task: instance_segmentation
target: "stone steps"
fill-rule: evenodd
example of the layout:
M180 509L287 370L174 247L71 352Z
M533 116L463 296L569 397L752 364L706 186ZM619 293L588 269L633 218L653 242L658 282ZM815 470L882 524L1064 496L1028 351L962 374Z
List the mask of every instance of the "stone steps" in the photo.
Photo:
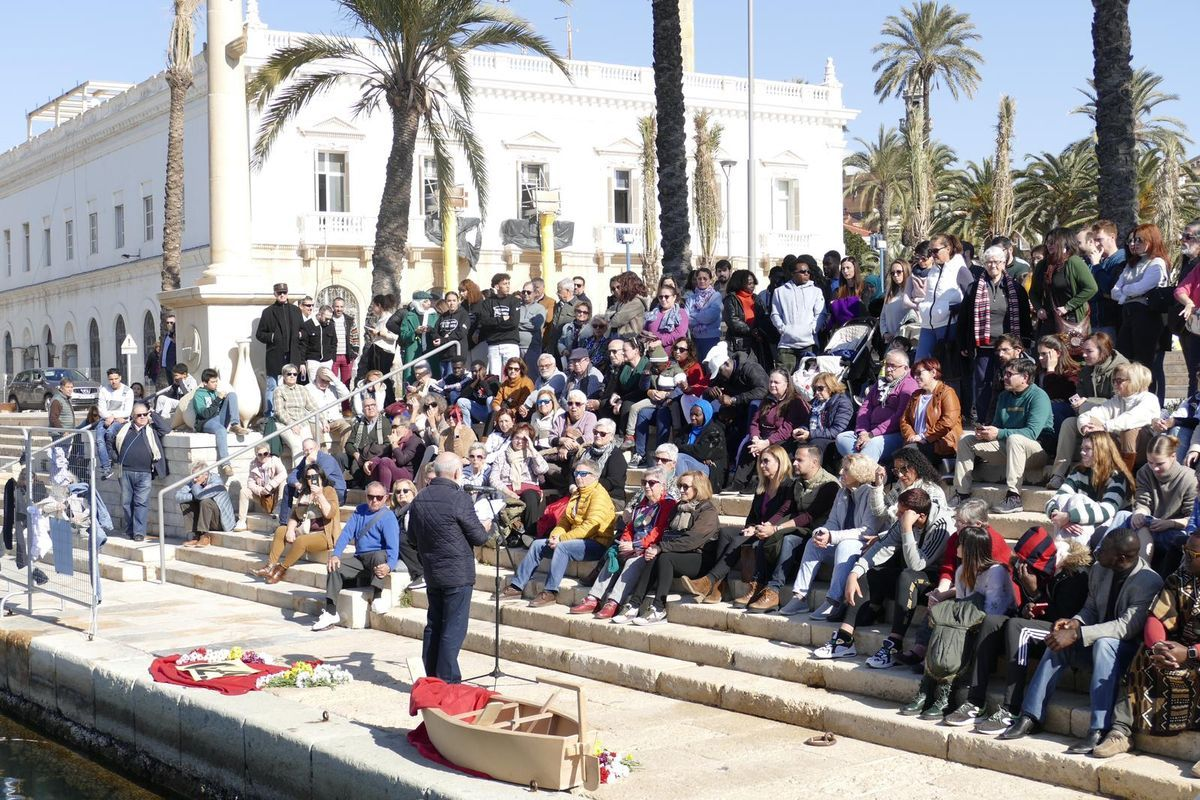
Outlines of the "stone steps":
M269 585L257 578L210 567L201 564L178 561L168 562L166 577L169 582L216 593L253 601L302 614L318 615L323 607L323 592L308 586L287 582Z
M266 562L262 554L219 546L212 546L201 548L190 548L180 546L175 553L176 562L205 566L236 574L245 574L250 570L260 567ZM285 581L311 589L323 590L326 582L327 568L324 563L298 562L285 574Z
M699 639L693 647L663 626L640 628L596 623L587 619L566 619L561 608L530 609L503 606L500 654L503 658L686 701L713 706L1024 777L1088 791L1139 799L1192 798L1196 783L1185 778L1191 757L1174 760L1129 754L1104 761L1068 756L1063 751L1074 741L1054 732L1009 742L897 715L897 700L857 693L851 686L871 687L860 664L812 661L803 648L783 648L765 641L733 644L721 638ZM397 608L383 615L371 614L373 627L420 640L425 626L425 612L418 608ZM469 623L464 649L491 654L493 646L494 624L479 617ZM510 620L533 617L564 617L569 635L508 625ZM1051 717L1052 725L1073 733L1086 726L1086 710L1062 706ZM871 680L889 685L888 694L903 690L899 674L881 676L871 670ZM693 660L692 656L701 652L711 661L729 660L724 667ZM777 674L747 674L752 663L763 673L779 670ZM486 603L473 601L473 612L482 614Z

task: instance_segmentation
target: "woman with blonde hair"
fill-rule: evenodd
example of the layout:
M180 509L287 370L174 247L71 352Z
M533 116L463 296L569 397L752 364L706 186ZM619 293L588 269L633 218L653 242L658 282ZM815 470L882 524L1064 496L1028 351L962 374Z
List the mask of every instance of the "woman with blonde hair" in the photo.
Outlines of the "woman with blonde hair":
M782 446L774 445L763 451L758 460L758 489L752 500L743 529L722 529L718 543L714 567L700 579L683 579L688 589L706 602L717 602L720 598L720 588L731 570L738 565L743 555L742 548L749 546L755 547L774 546L777 557L782 538L776 528L794 515L794 500L791 487L791 460ZM757 597L759 586L765 586L769 573L764 576L755 575L748 592L734 601L734 608L744 608ZM768 559L773 567L775 559Z
M793 585L793 598L782 610L787 615L796 615L808 606L807 600L819 566L824 563L833 564L833 572L825 603L813 614L811 618L840 622L845 616L844 596L846 579L854 560L862 551L865 542L874 536L884 523L871 511L873 486L879 465L872 459L860 453L852 453L844 458L839 476L842 486L824 525L815 529L803 552L799 569Z
M807 422L793 426L792 439L798 443L811 445L822 449L822 465L832 471L836 468L837 458L836 440L838 435L852 428L855 409L846 387L832 372L820 372L813 378L811 386L812 397Z
M553 423L562 410L558 404L555 392L552 388L543 388L537 392L534 405L535 410L529 423L534 432L536 448L540 451L548 451L553 437Z
M1054 528L1056 541L1080 540L1086 544L1097 529L1109 529L1119 509L1125 506L1135 481L1111 436L1102 430L1094 430L1085 434L1080 447L1080 462L1047 503L1045 511ZM1064 544L1060 549L1062 556L1066 556L1067 548Z
M948 234L938 234L931 238L928 252L933 256L933 264L924 278L913 277L911 281L913 298L919 306L920 322L920 334L916 350L915 359L919 360L933 355L937 344L952 337L950 321L956 307L961 305L964 296L973 281L973 276L965 264L958 239Z
M1118 512L1109 526L1110 530L1128 526L1138 534L1142 558L1162 574L1169 574L1174 569L1160 570L1169 549L1174 549L1177 555L1196 502L1197 494L1197 481L1195 471L1181 463L1175 458L1179 443L1176 437L1161 433L1151 440L1146 450L1146 463L1137 471L1131 509Z
M1139 362L1118 365L1113 372L1114 395L1100 404L1088 401L1079 406L1078 416L1073 420L1068 419L1060 430L1052 477L1047 483L1047 488L1058 489L1062 484L1081 436L1093 432L1106 432L1114 435L1119 442L1119 450L1125 457L1131 469L1140 450L1138 443L1141 438L1150 434L1149 424L1160 417L1161 408L1157 397L1150 391L1151 377L1149 369Z

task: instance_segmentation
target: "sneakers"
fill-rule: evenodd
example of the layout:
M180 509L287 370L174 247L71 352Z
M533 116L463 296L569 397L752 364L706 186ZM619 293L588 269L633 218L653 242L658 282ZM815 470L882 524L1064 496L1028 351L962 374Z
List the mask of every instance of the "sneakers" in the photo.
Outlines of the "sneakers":
M810 614L810 619L817 620L828 620L830 616L836 609L839 604L826 600L818 609Z
M1055 474L1046 482L1045 487L1048 489L1056 491L1062 486L1065 481L1065 477Z
M594 613L599 605L598 597L588 596L581 602L573 606L569 610L569 614L576 615Z
M949 683L938 683L933 694L933 698L927 707L918 717L923 720L941 720L947 712L950 700L951 687Z
M599 611L595 613L594 618L600 620L612 619L617 614L619 607L618 602L611 600L609 600L601 607Z
M965 702L953 712L947 716L944 721L946 725L954 727L963 727L974 724L979 717L980 713L980 708L972 703Z
M1020 494L1008 493L1003 501L991 507L992 513L1005 514L1019 512L1023 510L1023 502Z
M856 648L852 638L848 641L843 641L839 636L839 632L835 632L827 643L816 649L812 654L813 658L826 660L840 658L853 657L857 655Z
M989 712L985 710L976 720L975 732L987 735L997 735L1007 730L1012 724L1014 720L1013 715L1001 706L994 709Z
M244 519L238 519L235 524L232 532L244 532L248 530L247 524Z
M523 598L523 590L510 584L501 590L499 597L500 602L506 602L519 600Z
M535 597L528 604L530 608L540 608L553 605L557 602L557 593L543 590Z
M423 577L417 577L406 586L405 591L413 591L426 588L426 581Z
M896 663L895 658L898 648L897 644L892 638L887 638L875 654L867 659L866 663L868 667L876 669L887 669L892 667Z
M380 615L388 613L391 609L391 603L386 600L382 595L372 600L370 604L371 611Z
M619 611L612 616L610 620L612 624L622 625L632 623L638 616L639 610L637 606L627 603L621 607Z
M1096 758L1109 758L1119 754L1129 752L1132 746L1131 738L1125 733L1116 729L1112 729L1099 745L1094 747L1090 755Z
M807 598L794 595L784 606L777 611L778 614L785 616L795 616L800 614L808 609L808 605Z
M324 611L310 629L314 632L318 632L323 631L340 624L341 620L339 615L334 612Z
M620 445L620 449L626 451L632 450L635 445L635 437L632 435L626 435Z
M955 492L952 498L948 499L948 505L952 508L957 508L961 503L970 498L970 494L963 494Z
M652 604L644 614L633 620L633 624L637 626L646 626L664 623L667 621L667 612Z

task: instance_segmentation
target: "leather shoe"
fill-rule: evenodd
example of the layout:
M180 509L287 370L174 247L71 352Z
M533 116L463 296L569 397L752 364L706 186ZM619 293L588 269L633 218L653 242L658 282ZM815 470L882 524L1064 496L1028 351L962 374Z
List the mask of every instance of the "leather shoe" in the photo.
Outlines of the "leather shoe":
M553 605L557 602L557 594L549 591L541 591L534 599L529 602L529 607L534 608L540 608Z
M1009 728L999 735L998 739L1005 740L1013 740L1022 738L1036 731L1038 727L1037 722L1032 718L1022 713L1012 724Z
M1107 735L1102 742L1093 749L1091 755L1095 758L1109 758L1119 754L1129 752L1132 746L1131 740L1128 734L1120 730L1112 729Z
M779 607L779 596L776 590L766 586L759 594L747 607L747 613L767 613L776 611Z
M748 584L746 593L732 601L732 608L745 608L751 604L758 596L761 588L757 581L752 581Z
M681 578L681 581L690 594L695 595L697 599L701 599L710 593L713 587L713 579L706 575L699 578L692 579L685 576Z
M1081 742L1069 748L1066 752L1073 755L1084 755L1091 754L1096 747L1100 744L1102 737L1102 730L1092 729Z

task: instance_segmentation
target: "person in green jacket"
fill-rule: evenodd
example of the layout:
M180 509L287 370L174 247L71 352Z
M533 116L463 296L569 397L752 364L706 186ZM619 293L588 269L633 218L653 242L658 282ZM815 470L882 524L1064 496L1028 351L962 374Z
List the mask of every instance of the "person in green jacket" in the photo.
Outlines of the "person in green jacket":
M1077 328L1089 319L1089 301L1097 293L1097 286L1089 266L1077 253L1075 235L1069 228L1055 228L1044 239L1047 257L1037 264L1028 294L1037 319L1038 336L1051 335ZM1079 347L1074 340L1071 347Z
M219 373L215 370L210 368L202 371L200 384L192 395L192 409L195 415L195 432L214 434L218 459L224 459L228 454L227 438L229 430L242 437L250 431L242 425L239 417L237 397L233 391L225 392L219 389ZM232 464L227 463L221 466L221 474L226 478L233 474Z
M998 397L992 425L977 425L973 432L966 432L959 440L954 480L955 496L951 502L954 507L970 496L976 459L979 463L981 476L1002 466L1007 487L1007 497L992 509L993 513L1012 513L1023 508L1020 489L1027 468L1040 470L1048 463L1049 454L1038 438L1054 430L1050 398L1045 391L1033 383L1037 368L1030 360L1018 359L1006 365L1004 375L1004 389Z
M430 332L434 330L438 320L438 315L432 308L432 295L424 290L413 293L413 299L402 320L398 342L403 349L403 362L410 362L429 350ZM440 375L440 359L436 356L428 360L433 375ZM412 380L412 367L403 373L403 379L406 384Z

